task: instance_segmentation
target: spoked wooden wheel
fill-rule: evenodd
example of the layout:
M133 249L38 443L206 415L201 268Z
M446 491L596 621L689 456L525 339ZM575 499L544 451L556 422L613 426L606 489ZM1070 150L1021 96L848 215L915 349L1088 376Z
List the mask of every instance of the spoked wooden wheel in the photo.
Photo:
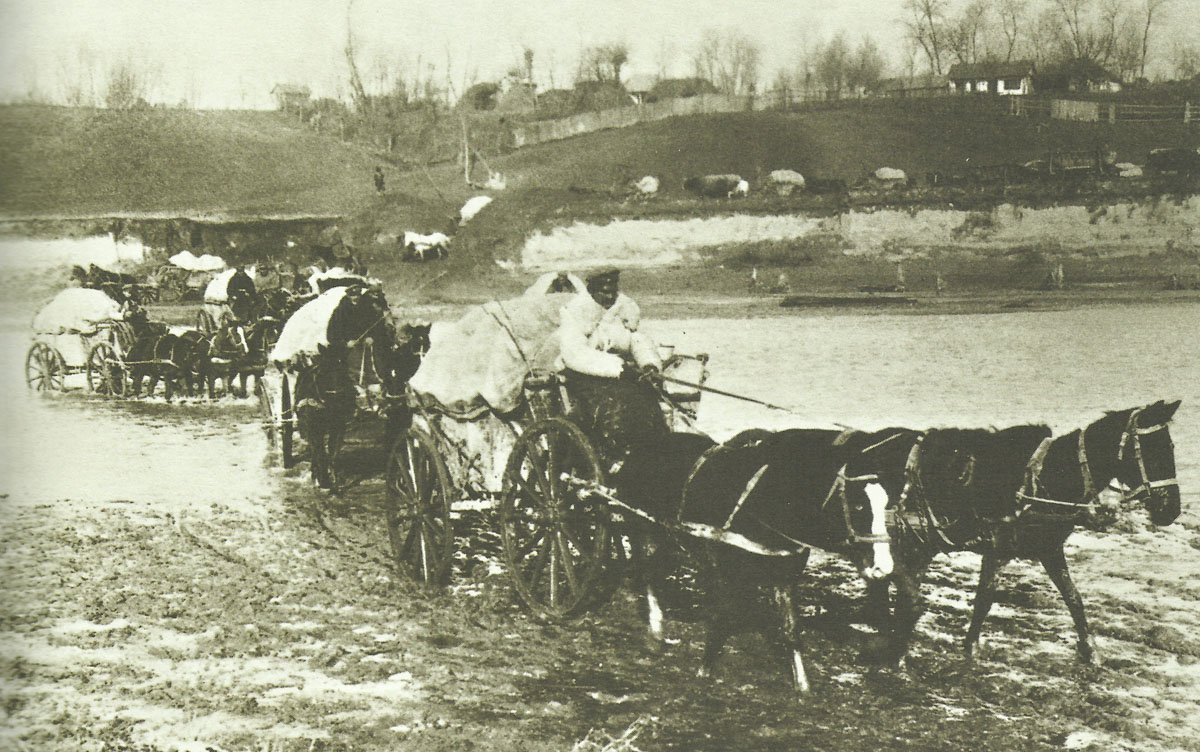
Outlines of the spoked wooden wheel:
M389 454L387 469L387 523L393 558L398 568L419 583L431 590L439 589L449 582L452 567L454 540L450 506L452 490L447 469L428 433L411 425L395 442Z
M66 367L61 354L49 345L41 342L33 343L27 354L25 365L25 375L27 386L31 389L39 392L50 391L64 391L64 382Z
M259 379L256 383L256 391L258 399L261 417L269 448L273 452L279 442L279 419L275 411L265 383Z
M555 621L577 615L597 592L608 553L608 511L603 502L589 494L588 489L604 482L598 455L580 429L563 418L550 418L533 424L517 439L507 464L500 513L505 559L519 597L538 615Z
M90 391L109 397L123 397L126 391L126 369L124 363L112 345L107 342L98 342L90 350L87 358L86 369L87 384Z
M295 461L294 452L294 439L295 423L289 377L283 373L280 396L280 411L281 421L279 425L279 441L282 467L287 468L292 467Z

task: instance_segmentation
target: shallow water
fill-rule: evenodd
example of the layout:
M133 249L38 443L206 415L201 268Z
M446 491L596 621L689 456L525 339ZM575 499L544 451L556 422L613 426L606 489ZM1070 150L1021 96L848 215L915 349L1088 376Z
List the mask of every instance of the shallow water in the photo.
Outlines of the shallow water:
M647 322L648 332L686 352L708 351L712 357L710 385L792 408L785 412L711 395L704 397L700 425L719 439L746 427L823 426L842 425L867 429L889 426L1001 426L1024 422L1047 422L1057 431L1071 430L1098 418L1105 409L1122 409L1164 398L1184 400L1172 429L1185 508L1200 500L1200 339L1196 335L1200 304L1099 306L1067 311L944 316L835 315L751 320L708 319ZM147 402L110 402L86 396L80 376L67 382L77 388L67 395L31 395L23 384L23 359L29 343L25 317L7 319L0 335L0 381L8 395L0 411L6 430L0 438L0 491L6 504L70 499L146 501L172 507L214 502L248 506L284 491L285 478L264 461L267 449L253 400L166 405L160 398Z

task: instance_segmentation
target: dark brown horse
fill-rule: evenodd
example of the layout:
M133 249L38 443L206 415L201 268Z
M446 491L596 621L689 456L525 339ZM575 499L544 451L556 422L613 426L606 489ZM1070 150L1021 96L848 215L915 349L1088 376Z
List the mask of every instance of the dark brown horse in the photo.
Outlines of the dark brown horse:
M1124 502L1142 502L1154 524L1164 526L1176 520L1182 510L1169 424L1180 403L1159 401L1149 405L1109 413L1084 428L1052 439L1044 426L1010 429L1015 434L953 431L930 432L910 468L910 484L905 517L911 521L900 534L899 547L909 566L919 573L939 551L972 550L982 554L981 574L964 649L970 658L995 597L996 579L1004 564L1015 558L1039 560L1063 597L1074 622L1079 660L1091 664L1095 657L1082 600L1070 576L1063 546L1077 525L1097 510L1100 493L1114 481L1120 485Z
M758 589L772 588L783 618L793 681L797 689L807 691L808 681L801 657L800 625L796 609L796 591L812 546L850 557L866 581L886 581L894 575L886 523L889 508L903 487L904 460L920 433L906 429L889 429L871 433L800 429L779 432L753 431L706 450L704 438L678 438L632 453L614 478L619 492L631 507L644 507L650 517L674 518L680 543L700 561L706 586L707 636L701 675L710 675L727 639L750 624L745 617L755 610ZM690 458L692 462L681 489L676 485Z

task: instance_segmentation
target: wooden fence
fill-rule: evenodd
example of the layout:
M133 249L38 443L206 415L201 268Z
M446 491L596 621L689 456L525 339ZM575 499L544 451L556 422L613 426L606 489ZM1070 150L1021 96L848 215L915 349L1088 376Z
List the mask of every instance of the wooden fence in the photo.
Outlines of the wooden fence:
M1013 115L1029 117L1044 117L1085 122L1152 122L1181 121L1185 123L1196 122L1198 113L1190 102L1168 105L1144 104L1082 100L1049 99L1036 97L1010 97L1010 111Z

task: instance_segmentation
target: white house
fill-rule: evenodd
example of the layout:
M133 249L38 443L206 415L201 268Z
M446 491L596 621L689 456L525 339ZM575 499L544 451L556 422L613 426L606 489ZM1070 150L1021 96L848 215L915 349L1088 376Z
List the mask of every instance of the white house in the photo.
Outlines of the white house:
M1023 60L1004 63L959 63L952 66L948 74L950 93L967 94L1025 95L1033 93L1033 79L1036 73L1035 63Z

